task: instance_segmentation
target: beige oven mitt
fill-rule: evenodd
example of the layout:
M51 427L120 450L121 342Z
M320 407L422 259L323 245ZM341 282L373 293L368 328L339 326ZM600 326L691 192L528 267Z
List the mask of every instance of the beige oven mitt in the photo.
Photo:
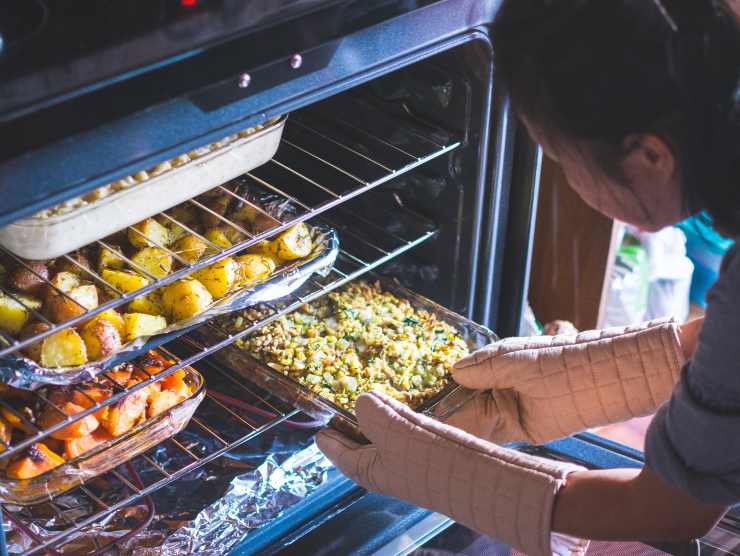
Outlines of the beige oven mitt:
M672 319L661 319L634 326L583 332L579 334L505 339L482 348L458 362L453 371L453 380L468 388L486 390L449 418L447 423L483 438L499 443L523 440L539 444L587 429L654 413L660 405L669 399L684 362L683 352L679 343L677 326Z
M366 393L357 398L356 413L361 429L372 444L361 445L334 430L325 429L316 436L318 447L346 476L368 490L402 499L411 503L446 515L465 526L495 538L532 556L583 554L588 543L583 540L554 534L550 531L554 499L570 473L584 468L538 458L502 448L417 413L398 401L379 393Z

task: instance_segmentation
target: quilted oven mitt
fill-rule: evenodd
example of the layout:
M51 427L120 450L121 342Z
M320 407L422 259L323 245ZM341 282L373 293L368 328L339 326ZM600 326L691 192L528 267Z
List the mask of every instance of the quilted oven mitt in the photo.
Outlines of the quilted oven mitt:
M505 339L482 348L458 362L453 371L453 380L468 388L485 390L448 419L447 423L480 437L499 443L524 440L537 444L542 443L587 429L654 413L662 403L668 400L679 377L685 359L679 342L677 326L672 319L661 319L633 326L583 332L579 334Z
M584 468L538 458L502 448L417 413L398 401L379 393L362 394L356 402L356 412L360 427L372 444L362 445L331 429L326 429L317 434L317 444L327 457L348 477L368 490L402 499L416 505L447 515L467 527L493 537L532 556L584 554L588 541L550 533L551 516L556 495L570 473Z

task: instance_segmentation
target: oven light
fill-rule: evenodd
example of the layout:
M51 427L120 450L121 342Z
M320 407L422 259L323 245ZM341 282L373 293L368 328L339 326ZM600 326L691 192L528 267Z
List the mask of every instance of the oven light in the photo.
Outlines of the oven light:
M181 7L188 8L192 8L197 7L198 3L198 0L180 0L180 3Z

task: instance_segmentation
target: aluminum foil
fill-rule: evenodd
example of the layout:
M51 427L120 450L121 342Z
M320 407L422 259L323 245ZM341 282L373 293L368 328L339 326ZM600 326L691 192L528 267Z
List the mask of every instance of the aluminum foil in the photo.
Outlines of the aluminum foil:
M113 367L147 351L161 344L161 340L169 334L179 332L196 326L216 316L247 308L257 304L281 298L297 290L314 274L324 276L329 273L339 253L339 241L336 231L324 226L313 226L312 230L314 249L310 255L283 268L271 279L249 288L243 288L214 302L207 310L190 319L172 324L154 336L138 338L127 344L115 354L107 358L85 364L81 366L56 369L42 367L28 358L11 355L0 357L0 382L15 387L33 390L48 384L64 385L84 382Z

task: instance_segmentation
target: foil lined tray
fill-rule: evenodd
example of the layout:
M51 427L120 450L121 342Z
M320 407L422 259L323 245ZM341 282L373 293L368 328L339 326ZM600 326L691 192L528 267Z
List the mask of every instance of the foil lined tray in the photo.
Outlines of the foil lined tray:
M193 392L190 397L180 402L166 411L144 421L126 433L108 440L76 458L33 478L19 480L7 478L0 474L0 502L22 505L29 505L48 500L117 466L180 432L187 424L205 395L205 381L202 375L193 368L187 367L184 380L191 385Z
M66 385L84 382L113 367L145 352L156 345L148 340L194 327L216 316L247 308L256 304L281 298L298 289L314 274L325 275L331 270L339 252L339 240L336 230L320 225L311 227L314 249L308 257L293 262L281 268L269 279L253 286L241 288L220 299L214 301L208 309L190 319L173 323L153 336L142 336L125 345L121 349L111 356L76 367L48 368L42 366L30 359L16 354L0 357L0 382L14 387L33 390L45 385Z
M367 442L359 427L355 414L316 393L291 378L259 361L237 346L233 344L213 354L214 358L236 373L276 395L280 399L316 419L337 429L360 442ZM410 302L412 307L430 312L455 328L472 351L497 340L496 335L488 329L402 286L395 280L372 276L373 280L379 281L382 289ZM476 392L450 381L440 392L426 400L413 409L440 420L444 420L473 397ZM210 327L196 330L195 335L204 341L213 342L222 339L217 331Z

